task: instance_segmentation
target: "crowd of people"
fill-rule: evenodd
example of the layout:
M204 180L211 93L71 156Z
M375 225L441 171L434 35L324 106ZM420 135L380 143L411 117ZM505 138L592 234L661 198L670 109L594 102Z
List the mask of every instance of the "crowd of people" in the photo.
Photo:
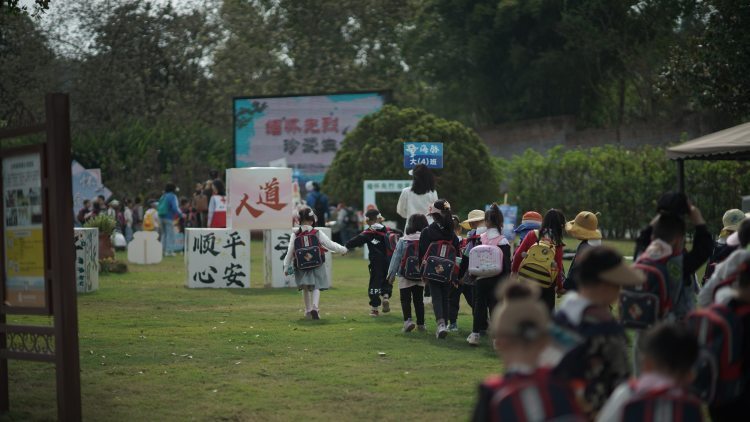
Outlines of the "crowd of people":
M633 264L628 264L618 251L602 244L597 212L583 211L570 221L557 209L527 212L515 230L521 242L515 247L503 234L503 214L495 203L485 210L475 209L461 222L448 200L438 198L430 170L420 166L413 170L414 184L403 191L396 210L408 219L403 233L385 226L379 209L366 210L364 230L341 245L315 228L318 213L311 207L301 207L284 264L287 274L292 274L303 293L307 319L319 319L320 292L329 287L323 269L324 249L340 254L366 245L369 259L368 299L372 318L388 312L397 279L405 333L428 330L424 296L430 296L438 340L457 330L461 295L471 308L472 323L467 342L472 347L490 344L503 359L503 374L490 377L480 385L473 420L593 420L608 421L673 420L682 421L703 420L706 405L713 421L744 420L750 392L750 335L750 217L738 210L727 210L718 242L714 242L699 209L680 193L667 193L660 198L655 217L637 239ZM580 241L567 273L563 267L564 234ZM700 284L694 273L707 263L706 276Z

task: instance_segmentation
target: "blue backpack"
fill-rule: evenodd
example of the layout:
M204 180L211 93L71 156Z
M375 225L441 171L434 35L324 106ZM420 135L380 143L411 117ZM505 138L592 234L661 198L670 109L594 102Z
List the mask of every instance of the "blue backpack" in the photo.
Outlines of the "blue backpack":
M308 231L300 231L295 235L294 242L294 254L296 268L302 270L310 270L321 266L325 261L325 252L320 243L318 238L316 228Z
M729 305L715 304L707 308L697 310L688 315L687 324L697 336L701 349L696 366L696 376L692 388L693 392L701 399L713 405L720 405L734 400L740 396L748 386L743 371L744 362L748 357L743 355L744 342L750 341L750 339L743 338L744 323L750 320L750 304L741 304L737 305L730 303Z
M623 414L622 421L627 422L660 421L703 422L703 416L701 403L697 398L678 389L659 389L635 397L627 402L623 408ZM634 387L631 382L631 389Z
M430 243L424 257L422 264L422 277L428 280L444 283L451 282L454 275L458 273L458 267L456 264L456 250L451 241L440 240Z
M420 267L419 256L419 240L403 240L405 243L405 250L399 266L399 272L405 279L413 281L420 281L422 276Z
M644 272L648 279L643 285L623 288L619 301L620 322L627 328L646 329L666 317L672 311L675 294L674 290L682 283L682 255L666 259L656 260L643 255L635 262L634 267Z

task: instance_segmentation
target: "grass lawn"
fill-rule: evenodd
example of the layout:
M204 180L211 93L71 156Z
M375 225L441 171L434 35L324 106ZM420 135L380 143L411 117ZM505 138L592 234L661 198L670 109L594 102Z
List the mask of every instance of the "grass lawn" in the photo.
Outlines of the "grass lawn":
M502 367L487 343L473 350L465 342L472 321L464 301L459 319L460 333L451 333L446 340L435 340L432 308L427 308L428 333L401 334L402 319L397 296L392 303L392 312L375 319L368 316L367 293L367 265L359 252L335 258L333 288L321 294L321 321L304 321L301 295L294 289L267 289L262 287L262 244L255 241L252 246L252 289L242 290L189 290L184 287L184 265L181 257L169 258L157 266L131 266L128 274L101 276L99 292L78 296L83 417L88 420L291 420L295 419L330 420L466 420L471 412L477 383ZM48 364L10 361L11 412L0 420L52 420L56 415L53 366ZM9 317L10 322L49 324L48 318ZM608 242L630 256L633 242Z
M203 420L403 420L407 419L466 420L470 414L478 382L501 366L488 344L473 350L465 342L471 320L464 303L459 320L461 331L439 341L434 338L435 325L428 307L428 333L401 334L402 319L397 297L391 313L374 319L367 315L367 264L358 253L335 258L333 288L321 294L322 321L304 321L301 295L294 289L266 289L262 287L262 244L253 242L251 290L189 290L184 287L183 259L170 257L157 266L131 266L128 274L102 276L98 292L79 296L80 361L84 419L100 421ZM53 365L48 364L10 361L11 412L2 420L48 420L56 417ZM10 322L51 323L47 318L10 317Z

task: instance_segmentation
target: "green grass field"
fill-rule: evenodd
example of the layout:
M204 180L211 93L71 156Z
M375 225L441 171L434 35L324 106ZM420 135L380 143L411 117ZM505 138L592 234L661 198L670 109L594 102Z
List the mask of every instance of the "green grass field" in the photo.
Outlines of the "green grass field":
M128 274L101 276L99 292L78 296L83 418L98 421L207 420L429 420L465 420L470 416L477 383L502 367L488 344L474 350L464 342L472 321L464 302L459 320L460 333L453 333L445 340L436 340L431 308L427 308L428 332L401 334L402 319L397 296L391 313L377 318L368 317L367 292L367 265L358 252L334 260L333 288L321 295L321 321L304 321L302 298L296 289L263 289L261 243L252 243L252 289L242 290L189 290L184 287L184 264L181 257L169 258L157 266L131 266ZM48 364L10 361L11 412L1 420L52 420L56 415L53 366ZM48 318L10 317L10 322L51 324ZM625 254L633 253L631 242L614 243Z

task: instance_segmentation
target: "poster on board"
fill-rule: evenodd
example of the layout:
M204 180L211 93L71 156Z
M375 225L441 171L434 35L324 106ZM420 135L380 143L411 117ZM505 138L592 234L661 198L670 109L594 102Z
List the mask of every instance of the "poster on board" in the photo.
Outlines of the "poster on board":
M321 181L337 152L342 146L342 142L347 133L353 130L362 118L382 108L385 103L385 94L380 92L358 92L351 93L273 97L247 97L234 99L234 119L235 167L271 166L277 160L285 159L288 166L299 173L300 184L304 184L307 180Z
M257 167L244 169L227 169L227 226L236 229L260 230L291 227L294 209L293 202L292 170L288 168L270 167Z
M5 237L5 295L4 302L6 306L19 307L44 308L47 304L47 298L45 282L45 268L41 171L41 157L38 152L8 157L2 159L4 228Z

